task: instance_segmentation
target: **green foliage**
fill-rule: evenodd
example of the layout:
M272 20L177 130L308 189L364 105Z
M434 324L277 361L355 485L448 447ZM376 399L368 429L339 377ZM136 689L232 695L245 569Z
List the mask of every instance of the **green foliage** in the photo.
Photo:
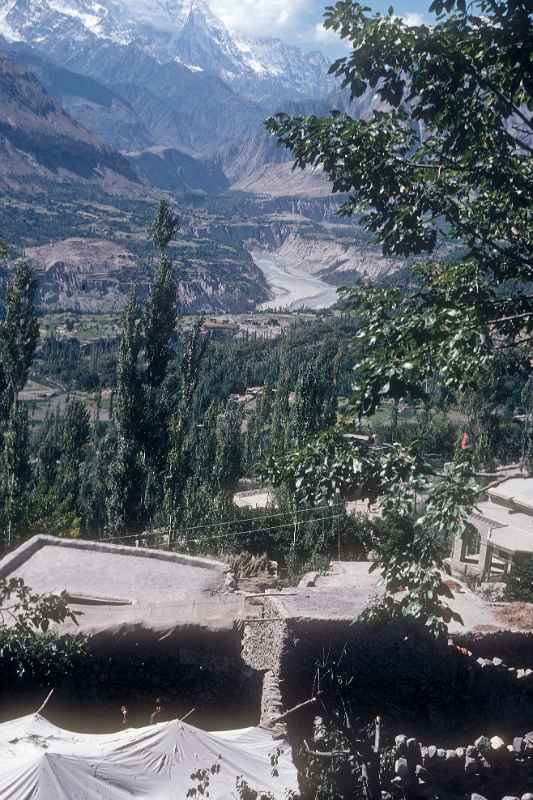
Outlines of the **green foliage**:
M368 119L358 120L338 112L327 118L276 116L266 125L292 153L297 167L322 166L336 190L350 194L342 212L361 215L362 222L382 244L384 253L403 256L434 255L438 239L455 242L446 261L432 259L417 265L407 288L366 287L345 291L343 308L357 313L364 352L355 367L355 382L346 418L372 417L388 400L393 403L391 430L395 442L400 401L425 407L423 423L428 426L431 391L436 381L449 393L464 393L468 420L476 425L474 464L489 464L496 452L498 422L488 386L506 353L516 351L515 362L529 363L526 345L533 333L533 298L529 290L533 248L531 136L533 132L531 53L533 42L529 3L480 1L479 9L462 4L435 2L432 8L440 15L435 26L409 26L391 12L377 15L353 0L341 0L326 11L326 27L337 32L352 45L351 53L330 68L355 98L374 91L382 105ZM383 536L390 545L379 561L388 591L383 606L388 613L412 616L440 636L453 616L443 600L449 593L441 579L443 541L467 528L467 517L476 497L469 454L448 475L436 477L412 447L362 453L350 448L339 433L306 442L299 450L271 461L268 472L276 483L288 483L305 502L332 501L333 497L354 494L373 502L379 497L383 515Z
M365 224L378 234L386 252L404 255L432 251L444 219L452 233L467 242L474 262L488 262L501 276L516 278L516 270L531 263L531 224L527 217L531 188L530 137L532 128L531 71L529 56L533 41L527 2L504 2L496 6L489 0L482 0L477 9L458 14L448 5L435 26L410 26L394 14L369 16L369 10L353 0L343 0L327 10L325 27L337 32L351 44L353 51L330 67L356 98L373 89L389 111L377 111L367 120L356 120L344 113L325 118L292 118L280 114L267 125L294 154L297 165L322 164L337 190L351 194L344 211L352 213L363 206Z
M70 610L65 592L59 595L47 594L43 595L33 592L20 578L0 579L0 654L3 680L34 680L43 685L58 677L64 678L72 668L75 658L84 652L84 639L79 636L71 636L59 637L49 629L52 623L59 624L68 620L77 623L76 615Z
M144 306L143 319L143 331L147 385L154 389L159 388L163 381L173 354L172 341L175 333L176 319L176 301L177 285L172 265L164 255L156 269L150 292Z
M59 637L53 633L37 633L33 631L14 631L0 627L0 643L2 674L2 684L14 689L19 681L32 688L55 686L71 676L75 665L80 657L86 657L85 643L83 637L70 635Z
M68 599L65 591L60 595L47 594L43 595L33 592L21 578L12 578L8 579L0 578L0 626L3 628L7 626L18 632L39 631L47 633L51 622L61 623L68 619L76 623L76 617L68 606Z
M46 418L44 427L35 440L36 455L33 473L30 469L31 493L29 510L33 533L49 533L51 529L55 535L76 538L80 536L81 524L84 503L83 498L85 468L91 454L90 446L92 435L89 411L80 400L74 399L67 403L63 414L57 413Z
M190 475L188 467L190 460L190 454L187 448L187 438L191 431L191 417L189 412L196 389L198 385L200 365L206 349L206 342L201 333L201 320L195 327L187 340L181 362L181 382L177 407L170 421L170 443L164 477L164 502L168 523L168 527L171 532L175 531L182 509L182 503L187 479Z
M299 449L290 451L283 456L271 458L266 464L266 476L276 486L285 486L289 492L293 493L298 503L305 505L331 505L342 499L366 499L372 503L386 493L394 494L398 488L408 486L418 473L430 470L417 455L399 446L392 449L383 456L381 452L355 445L339 431L324 433L315 438L311 438Z
M373 503L379 499L383 520L378 526L381 536L376 536L375 547L379 556L373 568L380 568L387 594L382 604L369 612L370 616L386 611L388 615L410 617L426 626L437 636L445 635L447 622L459 619L442 600L452 596L443 579L444 560L451 540L468 529L467 515L477 496L469 463L460 465L436 483L432 481L433 468L413 452L397 446L383 454L379 451L358 447L341 435L329 434L310 441L303 447L269 462L266 473L275 485L285 485L300 503L311 504L331 503L347 498L359 497Z
M194 798L201 797L210 798L210 793L209 788L212 778L219 774L221 767L219 761L217 761L209 768L200 768L193 773L192 773L190 777L193 784L187 791L186 796L188 798Z
M190 775L192 785L187 791L186 798L210 797L209 787L211 786L212 779L220 773L221 767L220 761L222 756L218 756L219 760L215 762L208 768L206 767L200 768ZM243 776L237 776L236 781L236 795L241 800L275 800L275 795L272 793L261 792L250 786ZM273 777L279 777L278 769L279 759L283 752L278 747L270 756ZM286 800L292 800L296 795L291 791L287 791L285 795Z
M8 287L6 294L4 318L0 323L0 425L6 421L17 395L25 385L39 336L39 327L35 318L34 307L37 288L36 278L28 264L22 263L16 269L13 281Z
M139 521L142 498L142 467L140 460L139 436L143 428L144 416L144 388L141 381L139 363L142 341L140 331L140 314L134 290L132 291L123 318L123 329L117 373L117 388L115 393L113 418L116 440L114 457L111 463L109 476L110 490L107 500L107 517L109 530L117 530Z
M180 226L180 218L174 214L167 200L161 200L158 209L151 231L153 243L163 252L175 236Z
M44 381L53 379L69 390L78 390L91 392L114 385L116 378L118 341L114 339L100 339L83 347L77 337L63 339L53 334L44 338L32 364L32 374L38 381L41 377Z
M267 125L292 152L298 165L322 164L337 190L351 193L345 214L363 208L365 224L374 231L386 252L408 255L434 250L438 232L465 245L461 260L425 263L417 268L417 288L406 293L391 289L361 289L346 295L363 319L361 334L370 348L357 370L356 407L360 413L372 414L385 397L425 397L424 382L437 373L446 386L458 388L475 384L503 344L524 341L533 330L532 301L526 283L530 278L533 229L529 208L533 179L528 137L533 133L530 66L527 58L515 58L515 52L530 52L533 37L525 3L504 3L496 10L490 2L480 3L484 16L450 13L433 26L409 27L396 16L367 16L367 10L357 3L344 0L326 13L326 26L351 41L353 52L331 67L356 97L372 88L392 110L376 112L368 121L337 114L325 119L278 117Z
M25 262L17 267L13 281L7 288L4 319L0 323L0 519L4 525L7 541L11 542L13 531L26 515L28 501L27 490L30 475L28 417L26 409L19 407L18 396L26 382L39 335L39 328L34 316L34 303L36 291L36 282L31 268Z
M295 393L295 400L292 418L293 435L296 440L300 440L311 434L319 432L333 425L336 421L337 400L336 383L338 368L336 343L326 340L322 345L319 353L315 359L306 362L300 368Z

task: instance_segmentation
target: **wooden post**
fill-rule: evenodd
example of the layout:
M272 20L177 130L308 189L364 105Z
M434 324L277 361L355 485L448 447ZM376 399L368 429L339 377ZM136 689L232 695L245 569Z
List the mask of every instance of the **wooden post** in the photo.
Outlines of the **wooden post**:
M317 702L318 697L319 693L317 695L293 707L287 711L272 720L273 723L277 723L285 720L289 716L296 712L313 704Z
M375 731L374 752L379 754L380 750L380 743L381 725L381 721L380 716L377 716L375 723Z

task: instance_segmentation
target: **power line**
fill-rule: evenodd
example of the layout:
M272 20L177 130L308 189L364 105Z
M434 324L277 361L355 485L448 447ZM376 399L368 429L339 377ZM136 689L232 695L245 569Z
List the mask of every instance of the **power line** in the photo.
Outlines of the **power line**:
M183 530L188 531L212 527L218 527L222 525L244 524L258 520L270 519L282 516L286 516L294 514L306 513L310 511L321 511L330 508L335 508L335 506L324 506L320 507L309 507L302 509L298 509L294 511L280 512L274 514L262 515L242 520L238 519L221 522L212 523L189 527Z
M191 539L187 541L197 543L204 541L210 541L214 539L229 538L233 536L240 536L252 533L260 533L268 531L286 528L290 528L304 524L308 522L317 522L342 518L343 515L338 515L334 516L328 516L315 519L290 522L282 525L269 527L238 532L232 532L224 534L204 537L199 539Z
M333 506L329 506L309 507L292 512L281 512L274 514L263 515L250 518L225 521L187 527L179 530L183 533L209 528L219 528L223 526L244 524L257 521L273 519L279 517L288 516L292 514L298 515L302 513L307 513L311 511L321 512L330 509L340 508L340 503ZM126 535L104 540L105 541L119 541L123 540L140 538L151 535L150 531L139 533Z
M304 520L295 520L281 525L250 529L243 531L232 531L221 534L216 534L199 538L186 540L189 543L200 543L204 541L210 541L220 539L230 538L255 533L257 534L269 531L295 527L312 522L331 521L343 518L344 515L341 514L337 515L332 515ZM113 543L124 538L134 538L138 539L145 538L151 534L134 534L128 537L118 537L106 540L108 543ZM171 547L168 543L167 547Z

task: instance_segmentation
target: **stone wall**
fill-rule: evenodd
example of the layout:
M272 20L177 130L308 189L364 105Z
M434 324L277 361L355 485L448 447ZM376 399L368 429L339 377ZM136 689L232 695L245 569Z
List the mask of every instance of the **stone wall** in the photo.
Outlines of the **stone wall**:
M533 668L533 632L526 631L522 632L498 631L492 632L458 634L452 637L455 644L462 646L473 654L476 658L480 657L491 659L495 656L500 657L508 666Z
M248 612L248 617L244 624L242 643L242 658L247 665L256 671L263 672L263 685L260 724L272 730L275 735L282 737L287 733L284 725L276 723L276 718L284 711L282 686L283 678L281 673L284 654L289 645L289 634L288 627L274 598L254 598Z
M512 744L507 745L501 737L495 736L490 739L484 735L477 738L473 745L450 749L435 745L423 746L415 739L402 735L397 736L393 750L394 760L394 776L390 782L392 786L410 796L444 798L461 796L479 800L533 800L533 794L528 791L533 788L533 731L513 739Z
M275 598L253 598L247 610L247 618L245 619L242 640L242 657L245 663L255 670L262 671L278 671L282 656L288 645L288 627Z
M317 664L342 658L342 668L348 677L353 677L350 690L353 703L365 714L387 714L392 727L411 725L418 735L431 735L432 731L456 733L481 728L489 719L497 731L503 727L507 729L530 725L533 719L533 670L517 662L510 665L495 655L492 659L472 656L467 649L451 644L438 644L418 631L385 626L370 628L360 625L292 621L288 626L286 645L282 655L281 673L284 704L288 708L313 696Z

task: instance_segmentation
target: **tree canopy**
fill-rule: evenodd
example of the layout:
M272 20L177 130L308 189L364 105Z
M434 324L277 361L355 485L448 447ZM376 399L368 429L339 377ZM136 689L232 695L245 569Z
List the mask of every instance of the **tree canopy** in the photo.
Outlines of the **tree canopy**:
M480 390L503 349L529 368L529 345L533 335L533 220L532 216L533 172L531 157L533 150L533 31L530 2L487 0L467 7L464 0L436 0L429 9L438 15L435 25L408 25L391 10L383 16L351 0L342 0L326 10L325 25L350 43L351 52L330 67L353 98L368 94L372 110L364 120L337 111L326 117L292 117L282 114L267 121L267 128L292 152L296 167L322 167L335 191L347 194L341 213L358 216L388 254L417 257L407 288L364 287L344 292L344 306L358 315L365 352L355 369L350 422L373 415L384 403L429 402L428 386L436 381L453 392ZM354 492L372 501L379 496L391 530L404 529L395 558L381 556L390 601L400 586L409 589L410 600L393 600L390 610L421 618L438 632L451 617L442 599L449 592L440 577L446 537L463 532L477 495L468 458L445 475L435 476L431 467L399 445L385 455L360 452L339 433L319 438L270 464L270 473L277 482L288 481L303 501L310 502Z

